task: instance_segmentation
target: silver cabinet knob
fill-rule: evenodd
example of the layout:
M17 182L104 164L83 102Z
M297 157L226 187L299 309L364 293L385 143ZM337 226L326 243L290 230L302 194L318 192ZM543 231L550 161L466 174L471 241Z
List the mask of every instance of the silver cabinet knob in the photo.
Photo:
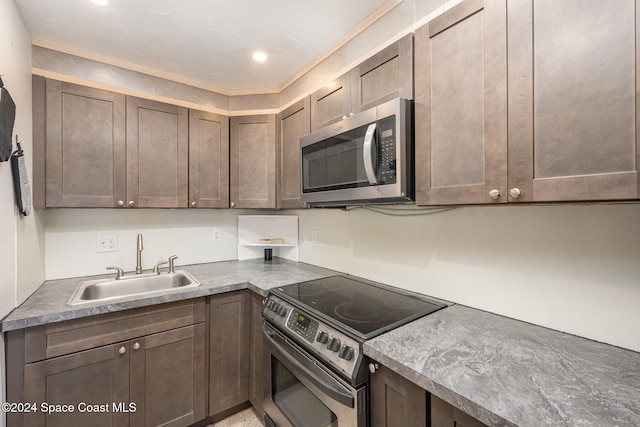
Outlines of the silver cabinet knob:
M236 204L233 202L232 201L230 205L232 208L235 207Z
M135 204L136 203L132 200L128 202L128 206L131 207L133 207Z
M140 349L141 345L137 342L133 344L133 349L136 350Z
M520 197L521 193L521 190L518 188L513 188L509 190L509 194L512 198L516 199Z
M117 203L117 206L121 207L124 206L124 202L123 200L119 200Z
M191 207L196 207L196 205L197 205L195 201L191 203Z
M374 374L377 370L378 368L378 364L376 363L369 363L368 367L371 374Z
M498 189L494 189L490 191L489 194L492 199L496 200L500 198L500 192Z
M125 354L126 352L126 348L125 346L121 346L118 351L121 354Z

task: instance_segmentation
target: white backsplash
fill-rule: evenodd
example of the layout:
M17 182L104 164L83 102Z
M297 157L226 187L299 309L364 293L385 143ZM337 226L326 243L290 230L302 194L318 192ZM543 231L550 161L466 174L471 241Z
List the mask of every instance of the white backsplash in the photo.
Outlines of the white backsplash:
M135 269L136 259L136 237L139 232L143 235L142 269L151 269L156 263L177 254L176 266L237 259L237 215L243 211L224 209L216 210L124 209L50 209L46 212L45 226L46 248L46 278L52 279L109 273L105 266L118 266L129 272ZM97 253L96 243L98 236L111 236L117 236L118 251ZM212 235L214 228L221 231L221 241L213 241Z
M584 337L635 350L640 352L640 309L640 204L630 205L587 205L464 207L425 216L393 217L363 210L348 211L320 209L296 212L300 219L300 261L330 268Z
M299 215L300 261L340 271L536 324L630 349L640 351L640 311L636 308L640 297L640 204L623 205L586 205L463 207L431 215L399 217L361 210L312 209L281 212ZM144 235L143 267L150 270L156 262L178 254L177 265L237 259L237 214L262 214L251 210L183 210L51 209L46 211L46 270L48 279L106 273L106 265L117 265L130 272L134 269L136 233ZM118 235L118 252L96 253L96 238L100 235ZM214 242L211 235L214 228L221 229L222 241Z

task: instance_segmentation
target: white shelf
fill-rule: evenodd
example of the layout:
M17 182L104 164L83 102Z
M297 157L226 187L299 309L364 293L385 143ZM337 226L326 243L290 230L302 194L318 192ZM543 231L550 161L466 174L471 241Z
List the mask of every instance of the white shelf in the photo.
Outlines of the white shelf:
M265 242L263 243L239 243L240 246L249 247L296 247L298 246L297 242L296 244L292 244L286 243L285 244L279 243L271 243Z
M293 215L238 215L238 260L248 259L264 258L264 249L269 248L273 249L273 256L291 260L298 261L298 217ZM261 242L260 239L274 239L273 242ZM286 243L280 243L281 238Z

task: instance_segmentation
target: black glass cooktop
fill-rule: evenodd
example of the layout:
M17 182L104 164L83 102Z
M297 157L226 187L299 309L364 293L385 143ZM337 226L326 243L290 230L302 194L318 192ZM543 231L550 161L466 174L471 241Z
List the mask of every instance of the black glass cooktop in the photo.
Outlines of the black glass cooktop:
M271 291L288 300L302 310L306 308L321 314L335 326L346 328L358 337L364 339L368 339L423 316L445 307L443 303L421 296L361 279L356 279L340 275L313 280L281 287Z

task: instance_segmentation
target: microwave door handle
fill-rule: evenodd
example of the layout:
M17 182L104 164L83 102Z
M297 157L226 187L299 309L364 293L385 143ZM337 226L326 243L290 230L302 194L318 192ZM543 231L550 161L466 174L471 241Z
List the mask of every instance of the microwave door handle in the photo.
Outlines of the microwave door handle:
M313 383L320 389L334 400L350 408L354 408L354 399L350 394L319 378L312 372L292 356L274 339L275 334L270 331L263 324L263 332L268 344L278 352L278 354L285 358L289 364L293 365L300 373Z
M377 160L377 145L375 139L377 123L373 123L369 125L365 134L363 148L363 158L365 171L368 181L371 185L375 185L378 183L376 173L376 167L374 164L374 154Z

